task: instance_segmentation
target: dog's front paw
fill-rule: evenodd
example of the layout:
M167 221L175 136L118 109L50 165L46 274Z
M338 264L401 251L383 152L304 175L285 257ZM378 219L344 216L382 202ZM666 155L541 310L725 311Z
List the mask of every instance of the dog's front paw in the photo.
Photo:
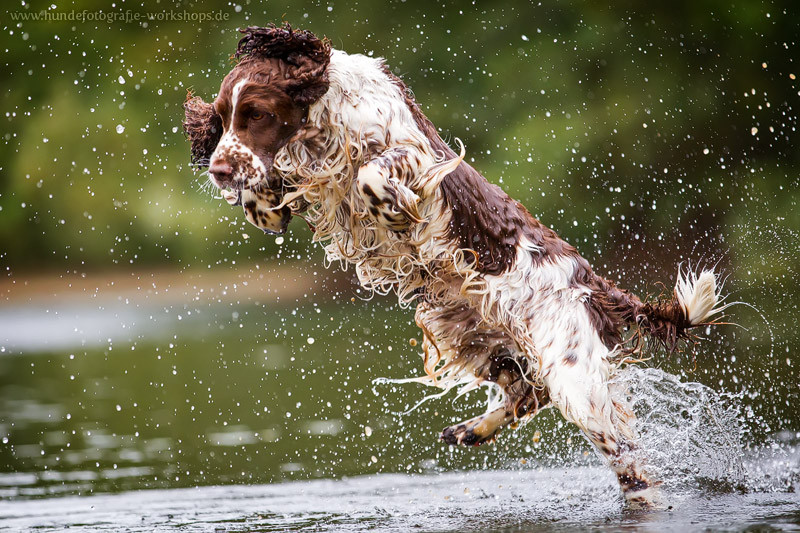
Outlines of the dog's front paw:
M361 197L369 214L380 225L394 231L403 231L409 228L411 224L423 222L418 207L420 200L419 196L391 175L390 171L375 164L365 164L358 171L356 188Z

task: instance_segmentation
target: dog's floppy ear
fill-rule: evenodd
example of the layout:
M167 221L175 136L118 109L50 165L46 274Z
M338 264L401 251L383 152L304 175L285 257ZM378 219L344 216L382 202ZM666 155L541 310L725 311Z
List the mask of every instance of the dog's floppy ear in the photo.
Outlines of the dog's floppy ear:
M329 82L327 70L330 60L331 47L328 39L319 39L312 33L304 30L296 31L287 22L282 28L271 25L264 27L250 27L240 30L245 36L239 41L235 58L277 58L289 65L289 75L286 80L285 90L299 106L307 107L323 96L329 87Z
M221 117L216 112L213 105L205 102L199 97L193 97L190 90L183 105L185 112L185 118L183 124L183 130L191 142L191 163L201 169L209 166L211 157L218 144L223 132Z

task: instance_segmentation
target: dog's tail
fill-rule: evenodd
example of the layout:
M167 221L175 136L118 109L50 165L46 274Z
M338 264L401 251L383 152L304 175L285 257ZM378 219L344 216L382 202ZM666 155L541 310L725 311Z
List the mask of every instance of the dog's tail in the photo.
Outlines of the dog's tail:
M697 327L714 324L728 305L724 303L720 293L720 281L718 275L712 270L696 271L679 269L677 279L672 296L643 302L634 295L616 287L610 283L603 290L604 307L610 310L623 321L637 328L639 332L647 335L670 351L674 351L681 341L693 339L692 330Z
M674 291L675 297L691 327L709 323L714 316L722 312L727 305L721 304L722 300L718 287L717 276L713 270L704 270L697 274L688 269L685 274L679 270L678 277Z
M698 273L690 269L684 270L679 268L676 282L671 299L663 299L642 304L637 321L640 331L643 331L662 344L671 352L675 349L679 341L692 338L691 330L696 327L714 324L728 305L724 303L720 291L720 284L718 276L713 270L702 270Z

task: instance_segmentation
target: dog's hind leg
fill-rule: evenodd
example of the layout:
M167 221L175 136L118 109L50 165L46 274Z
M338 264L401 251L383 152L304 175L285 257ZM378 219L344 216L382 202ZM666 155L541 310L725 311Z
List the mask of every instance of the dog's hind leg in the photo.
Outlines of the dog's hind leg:
M633 416L623 403L612 399L604 369L608 364L603 358L600 367L593 372L588 370L591 365L584 364L582 369L576 369L580 361L573 365L567 363L553 365L545 378L552 400L566 418L577 426L614 471L626 500L633 506L652 506L659 502L658 484L650 480L644 469L642 458L636 455L635 437L629 425Z
M441 433L441 439L452 445L478 445L493 440L499 431L520 419L532 416L549 401L545 391L540 387L534 387L529 377L533 362L523 354L513 339L501 328L491 326L485 323L479 313L465 302L447 306L433 306L422 301L417 307L416 320L423 332L423 348L426 373L442 381L454 381L462 383L470 376L474 377L473 385L490 383L502 390L502 395L496 397L497 401L491 401L487 413L447 428Z
M443 430L441 436L441 440L451 445L457 445L476 446L493 441L498 433L505 427L515 420L514 414L507 410L504 406L489 412L449 427Z
M476 375L487 381L496 383L503 391L503 404L499 407L483 414L445 429L441 435L441 439L451 445L459 445L477 446L494 440L496 436L502 429L523 419L532 417L549 401L544 390L533 386L526 378L523 371L530 362L524 359L515 358L507 348L500 348L497 353L491 356L484 365L476 369Z

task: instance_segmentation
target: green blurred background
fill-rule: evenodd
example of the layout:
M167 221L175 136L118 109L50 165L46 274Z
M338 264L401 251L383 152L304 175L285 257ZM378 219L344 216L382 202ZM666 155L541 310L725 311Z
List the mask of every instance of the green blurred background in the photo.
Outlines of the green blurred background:
M422 389L371 386L374 376L412 376L420 371L411 311L398 309L389 298L366 299L352 281L352 272L325 275L305 224L295 221L284 238L262 236L235 210L202 189L203 178L192 171L180 123L187 89L211 101L231 63L240 27L284 20L329 37L337 49L385 57L447 139L462 138L472 164L576 246L602 274L645 296L673 283L679 262L717 264L727 277L726 293L757 308L734 307L730 319L740 325L717 328L698 352L696 369L690 357L657 358L653 363L716 388L745 394L748 443L776 437L795 439L800 426L797 367L800 242L798 121L800 20L796 2L674 2L646 6L637 2L455 2L408 2L155 2L106 4L101 2L7 3L0 14L2 122L0 149L0 305L0 484L6 497L128 488L259 481L374 472L526 464L587 451L573 431L548 412L496 448L452 451L435 442L439 429L478 410L479 394L452 404L445 399L406 417L391 414L422 398ZM53 13L139 13L148 22L20 20L47 8ZM243 272L269 288L256 294L233 287ZM202 23L162 19L188 12L226 18ZM195 280L165 296L160 286L176 287L182 278ZM547 438L532 444L537 427Z

